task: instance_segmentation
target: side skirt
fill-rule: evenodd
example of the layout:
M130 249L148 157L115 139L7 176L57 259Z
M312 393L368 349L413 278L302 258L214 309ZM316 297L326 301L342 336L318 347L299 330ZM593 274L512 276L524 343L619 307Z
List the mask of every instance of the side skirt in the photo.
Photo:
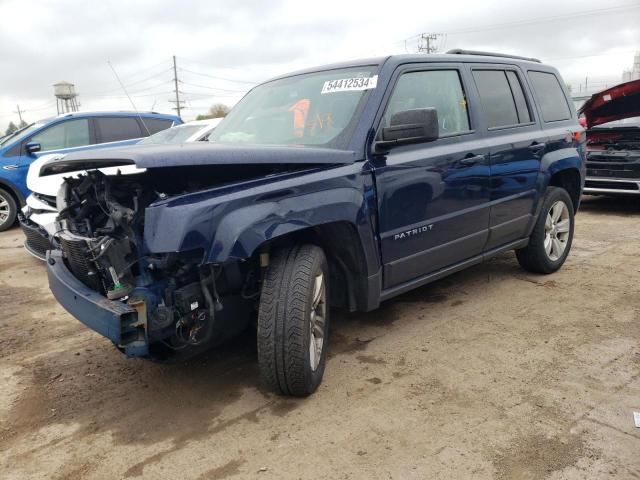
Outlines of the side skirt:
M529 240L527 237L493 249L453 265L390 288L383 290L380 296L380 300L384 301L416 288L427 284L477 264L481 263L490 259L501 253L508 251L526 247Z

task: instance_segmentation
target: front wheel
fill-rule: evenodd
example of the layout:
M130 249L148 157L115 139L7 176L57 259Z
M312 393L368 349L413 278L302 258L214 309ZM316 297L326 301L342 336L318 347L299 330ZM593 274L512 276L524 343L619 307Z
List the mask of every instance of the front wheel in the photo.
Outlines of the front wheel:
M258 315L257 340L259 366L262 379L275 393L294 396L307 396L314 392L321 382L325 368L329 321L328 289L329 273L326 258L322 249L314 244L279 249L272 252L262 286Z
M531 272L547 274L557 271L564 263L569 253L572 243L574 231L574 212L572 200L566 190L558 187L549 187L544 198L539 217L531 235L527 247L515 251L517 258L522 267Z

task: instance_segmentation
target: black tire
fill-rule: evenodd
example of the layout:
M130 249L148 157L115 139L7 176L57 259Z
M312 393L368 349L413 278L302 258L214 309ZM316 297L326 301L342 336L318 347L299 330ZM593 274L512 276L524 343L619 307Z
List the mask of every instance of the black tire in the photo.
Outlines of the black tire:
M3 189L0 189L0 232L6 231L14 225L18 211L17 205L14 198L10 193Z
M556 187L549 187L546 191L540 213L528 243L527 247L516 250L516 256L521 266L526 270L536 273L549 274L555 272L562 266L566 259L571 248L573 238L575 221L573 203L567 191L562 188ZM564 245L564 249L561 255L553 255L547 252L545 245L545 240L547 237L547 228L545 225L551 209L558 202L562 202L566 208L568 214L569 228ZM554 232L550 234L553 240ZM557 240L559 233L555 233Z
M328 288L329 270L323 250L316 245L303 245L279 249L271 252L270 259L262 285L258 316L257 335L258 360L261 377L268 387L278 394L303 397L312 394L321 382L325 368L329 322ZM322 332L321 354L315 358L316 368L312 368L312 357L317 351L311 352L311 320L313 297L316 279L321 273L324 284L324 314L316 316L314 308L314 318L325 318L317 330L317 339Z

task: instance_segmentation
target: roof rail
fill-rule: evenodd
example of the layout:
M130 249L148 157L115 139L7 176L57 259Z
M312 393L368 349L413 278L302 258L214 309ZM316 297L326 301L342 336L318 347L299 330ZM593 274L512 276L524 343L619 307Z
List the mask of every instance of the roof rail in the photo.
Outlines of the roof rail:
M446 52L448 54L474 55L485 56L489 56L505 58L509 58L530 61L540 63L542 62L539 59L528 57L519 56L507 54L489 52L468 50L460 49L453 49Z

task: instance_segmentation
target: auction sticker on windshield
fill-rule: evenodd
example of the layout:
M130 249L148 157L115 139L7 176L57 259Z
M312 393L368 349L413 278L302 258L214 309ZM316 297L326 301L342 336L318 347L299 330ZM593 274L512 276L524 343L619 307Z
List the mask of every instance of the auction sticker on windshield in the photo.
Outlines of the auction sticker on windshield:
M322 94L346 91L361 91L376 88L378 75L375 75L371 77L359 77L339 79L326 81L323 86L321 93Z

